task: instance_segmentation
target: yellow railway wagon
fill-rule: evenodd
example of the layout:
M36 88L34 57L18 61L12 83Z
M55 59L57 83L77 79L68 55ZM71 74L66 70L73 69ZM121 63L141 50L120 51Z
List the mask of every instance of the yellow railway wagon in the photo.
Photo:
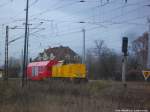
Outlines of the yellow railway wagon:
M69 64L65 65L57 66L57 65L52 67L52 77L57 78L86 78L86 68L85 64Z

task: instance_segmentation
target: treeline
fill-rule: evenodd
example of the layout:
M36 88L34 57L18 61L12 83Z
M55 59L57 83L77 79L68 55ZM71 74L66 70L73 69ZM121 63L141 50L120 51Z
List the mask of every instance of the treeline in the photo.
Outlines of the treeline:
M96 80L100 79L111 80L121 80L122 68L122 60L123 58L122 53L117 53L113 50L107 47L104 42L103 40L97 40L93 43L95 43L95 48L88 49L86 58L87 60L88 76L90 79L94 79ZM128 57L127 70L126 79L129 80L144 80L143 76L142 75L142 69L144 68L140 67L143 65L139 62L141 61L137 58L139 58L135 53L133 48L132 50L132 45L131 43L129 50Z
M9 57L8 62L8 77L14 78L22 76L21 75L22 71L21 66L22 68L22 60L14 57ZM4 69L4 64L3 66L0 67Z

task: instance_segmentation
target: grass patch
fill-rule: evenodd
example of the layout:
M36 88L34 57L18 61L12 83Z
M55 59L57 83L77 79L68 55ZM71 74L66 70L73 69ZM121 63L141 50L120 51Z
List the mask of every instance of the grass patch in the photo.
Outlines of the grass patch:
M1 81L0 84L0 112L55 112L101 112L99 111L106 112L114 112L116 108L117 109L122 108L128 109L127 108L133 109L131 108L138 109L150 109L149 104L149 91L148 91L150 87L147 83L146 88L142 87L142 83L130 84L126 89L122 88L121 83L117 82L101 80L102 81L89 81L89 83L87 83L75 84L70 82L56 81L47 80L43 81L32 81L28 82L28 86L24 87L26 88L21 88L21 84L19 80L10 80L8 84L8 86L5 82ZM139 86L136 84L140 84L140 89Z

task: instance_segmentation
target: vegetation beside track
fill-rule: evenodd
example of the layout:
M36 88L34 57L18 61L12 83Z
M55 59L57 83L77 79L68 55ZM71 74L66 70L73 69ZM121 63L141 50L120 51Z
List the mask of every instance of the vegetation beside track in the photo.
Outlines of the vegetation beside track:
M101 80L95 81L89 81L89 83L85 83L75 84L70 82L56 81L47 80L43 81L30 81L26 87L22 88L21 85L21 80L10 80L9 79L8 84L5 82L1 80L0 83L0 112L52 112L101 112L99 111L108 112L114 112L116 108L117 109L132 109L141 110L150 109L150 83L140 82L128 82L127 88L124 88L120 82L108 81Z

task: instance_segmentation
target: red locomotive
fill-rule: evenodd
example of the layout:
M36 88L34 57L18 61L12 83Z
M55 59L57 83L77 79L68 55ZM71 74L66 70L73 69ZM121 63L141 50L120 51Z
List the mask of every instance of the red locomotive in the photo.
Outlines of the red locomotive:
M51 77L52 73L52 66L58 64L58 61L56 60L49 60L51 61L47 61L33 62L29 63L27 69L27 75L29 79L34 80L43 80L41 79L46 78Z

